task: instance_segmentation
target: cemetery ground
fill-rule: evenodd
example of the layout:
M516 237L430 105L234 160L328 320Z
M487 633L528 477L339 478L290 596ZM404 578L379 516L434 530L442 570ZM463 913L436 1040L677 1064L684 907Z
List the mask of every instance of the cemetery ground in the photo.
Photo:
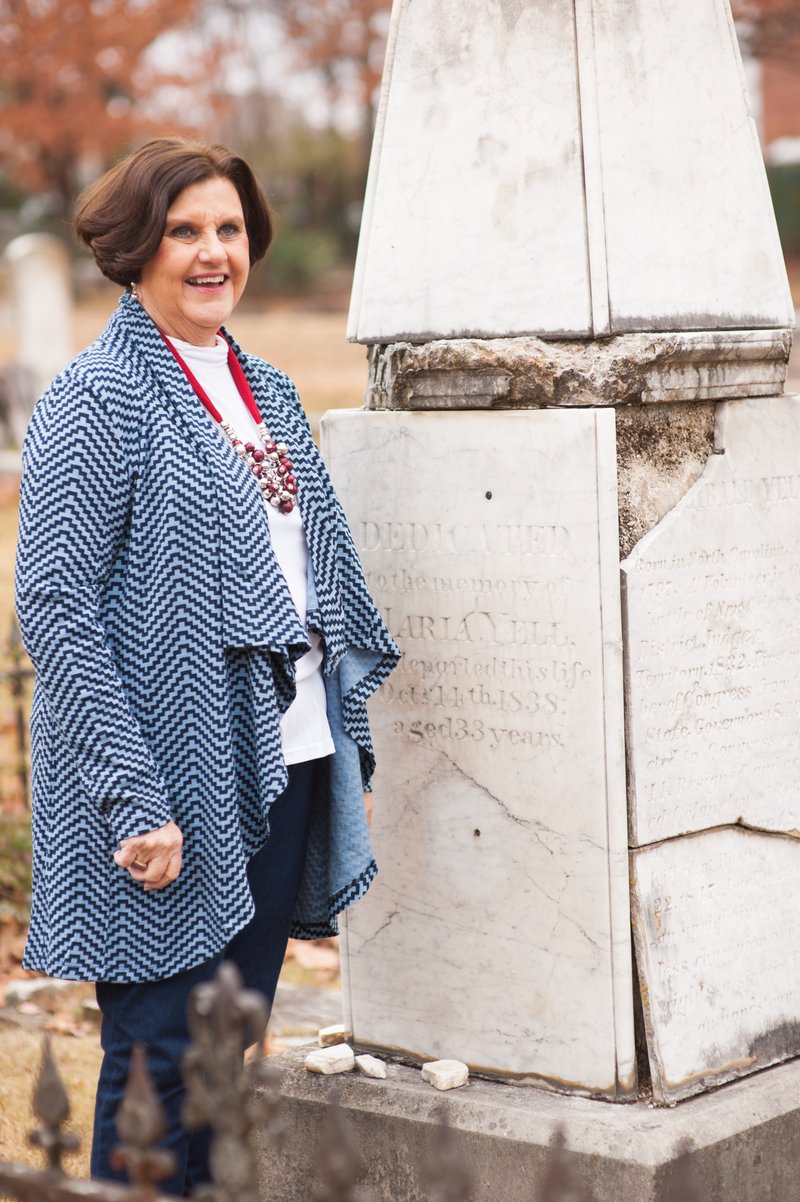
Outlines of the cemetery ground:
M38 1164L38 1155L27 1142L27 1132L34 1126L30 1098L40 1055L43 1029L50 1031L54 1053L72 1099L71 1129L79 1135L82 1149L68 1162L72 1174L87 1172L93 1099L100 1058L98 1023L87 1004L94 998L93 986L79 983L51 997L4 1009L5 990L12 980L35 977L19 967L25 935L26 903L30 866L29 811L20 783L17 725L8 685L0 686L0 1158ZM324 302L285 302L239 308L231 322L231 331L245 349L268 359L295 379L314 430L325 409L360 405L366 380L365 348L345 343L345 302L341 297ZM320 996L320 1025L339 1020L330 1013L337 1006L338 954L334 940L310 944L291 942L280 981L294 991L308 999L310 986L327 992ZM13 614L13 577L18 505L18 477L0 474L0 673L9 669L8 636ZM100 293L77 308L75 318L74 349L87 345L100 330L116 302L116 292ZM11 357L11 342L8 332L0 329L0 362ZM285 1047L284 1030L271 1041L270 1051ZM283 1025L287 1039L292 1028L290 1014Z

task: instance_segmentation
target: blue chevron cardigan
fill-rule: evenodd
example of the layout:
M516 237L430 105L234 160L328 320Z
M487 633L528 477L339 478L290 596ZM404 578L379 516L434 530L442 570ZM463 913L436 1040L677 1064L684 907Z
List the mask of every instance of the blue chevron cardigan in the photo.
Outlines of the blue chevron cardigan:
M190 968L221 950L254 912L246 878L246 861L268 837L268 811L288 780L280 749L279 720L294 695L294 662L308 646L271 546L262 503L253 476L205 413L146 312L126 294L99 339L71 363L39 401L25 441L16 586L19 623L37 674L31 721L34 852L32 916L24 966L66 978L131 982L157 979ZM336 745L328 787L315 801L307 866L292 933L303 938L336 933L336 913L364 894L375 872L360 796L374 765L364 702L396 664L397 650L368 593L350 533L290 379L261 360L243 353L231 340L271 435L287 442L296 466L316 595L308 623L323 636L330 719ZM185 836L181 877L164 890L146 893L111 860L120 839L158 827L174 819Z

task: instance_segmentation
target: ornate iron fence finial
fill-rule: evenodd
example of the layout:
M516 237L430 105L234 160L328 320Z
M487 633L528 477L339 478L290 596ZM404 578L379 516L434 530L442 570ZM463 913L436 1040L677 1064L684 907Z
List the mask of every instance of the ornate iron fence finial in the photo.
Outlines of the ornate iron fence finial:
M110 1159L114 1169L125 1169L131 1182L147 1197L155 1196L155 1183L173 1174L177 1166L174 1153L156 1146L167 1130L163 1108L155 1091L147 1065L144 1047L137 1043L132 1050L129 1074L124 1095L117 1113L117 1129L122 1142L112 1150Z
M233 963L220 964L213 982L198 986L192 991L188 1011L189 1030L193 1041L184 1055L183 1069L187 1092L182 1119L189 1129L210 1125L213 1129L210 1158L213 1186L201 1192L205 1198L218 1197L226 1202L259 1202L256 1158L250 1133L265 1113L270 1119L273 1139L277 1138L279 1123L273 1088L265 1095L256 1096L253 1086L257 1082L273 1083L271 1071L261 1064L269 1012L264 997L257 992L244 989L240 974ZM260 1056L245 1069L243 1060L245 1048L254 1043L258 1045Z
M74 1133L60 1131L70 1114L69 1100L60 1074L53 1058L49 1036L45 1034L43 1039L41 1061L32 1099L32 1108L37 1118L42 1120L43 1126L29 1134L29 1142L42 1149L47 1159L47 1169L55 1174L64 1174L61 1163L62 1155L79 1149L80 1141Z

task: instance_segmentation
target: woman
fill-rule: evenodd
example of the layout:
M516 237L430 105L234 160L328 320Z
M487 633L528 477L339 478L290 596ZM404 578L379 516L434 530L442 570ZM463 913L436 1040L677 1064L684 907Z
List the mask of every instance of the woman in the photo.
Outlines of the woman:
M289 378L266 363L242 352L223 327L243 292L250 267L268 250L272 229L264 193L246 162L222 147L161 138L132 153L82 195L75 226L105 275L127 289L100 338L72 362L38 403L25 443L17 572L17 607L25 643L38 672L32 713L34 890L25 966L64 978L95 980L101 1012L104 1058L97 1090L92 1175L115 1176L109 1161L132 1042L144 1039L167 1114L178 1170L166 1189L183 1195L208 1178L206 1139L180 1130L180 1057L187 1040L185 1013L188 993L226 958L236 961L248 985L272 997L289 934L310 938L336 933L336 914L364 894L374 874L362 796L374 767L364 702L396 663L397 651L369 596L348 529Z

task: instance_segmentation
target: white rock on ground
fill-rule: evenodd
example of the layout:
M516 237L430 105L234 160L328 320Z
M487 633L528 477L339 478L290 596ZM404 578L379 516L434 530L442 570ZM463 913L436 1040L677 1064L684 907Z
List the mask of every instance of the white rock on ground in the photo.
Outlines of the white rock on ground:
M336 1024L319 1029L318 1034L318 1040L320 1047L326 1047L340 1044L346 1042L351 1038L351 1034L344 1024Z
M384 1062L373 1056L364 1054L355 1057L355 1064L359 1072L368 1077L379 1079L387 1079L387 1071Z
M444 1059L424 1064L421 1071L423 1080L429 1083L439 1090L446 1090L461 1087L467 1083L469 1076L469 1070L465 1063L450 1059Z
M307 1056L304 1063L308 1071L328 1075L347 1072L354 1068L355 1060L352 1048L344 1042L336 1045L312 1051Z

